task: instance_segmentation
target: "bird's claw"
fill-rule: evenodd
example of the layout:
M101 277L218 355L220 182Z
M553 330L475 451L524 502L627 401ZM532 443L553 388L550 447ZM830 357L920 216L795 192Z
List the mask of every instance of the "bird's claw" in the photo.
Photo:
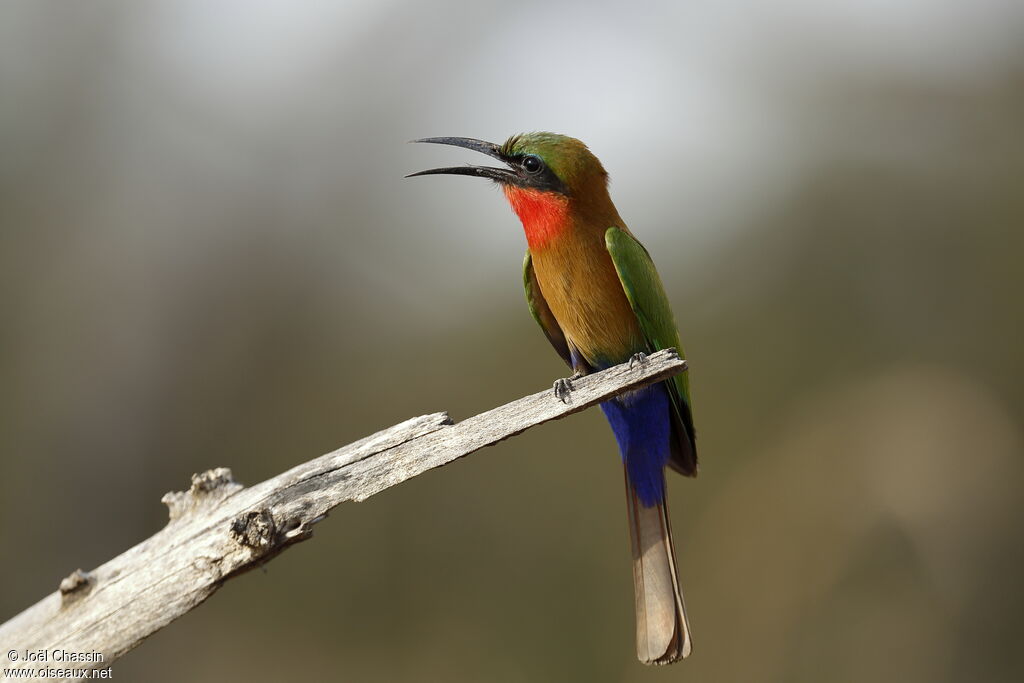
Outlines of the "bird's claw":
M568 404L570 401L570 395L574 388L571 381L576 377L574 377L558 379L554 383L553 388L555 396L564 403Z
M629 368L631 371L636 363L642 367L646 365L650 362L646 354L642 352L637 352L630 358L629 363Z

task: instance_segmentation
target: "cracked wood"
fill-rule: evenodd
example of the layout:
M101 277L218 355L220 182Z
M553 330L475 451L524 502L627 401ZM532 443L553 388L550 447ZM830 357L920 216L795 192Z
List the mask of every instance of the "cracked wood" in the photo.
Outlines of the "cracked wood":
M230 469L218 468L193 476L189 491L167 493L163 498L171 518L164 529L89 573L78 569L60 583L59 589L0 626L1 657L11 649L20 651L61 648L73 652L102 651L104 662L79 665L89 668L104 668L158 630L203 602L231 577L262 564L294 543L310 538L313 526L343 501L361 501L385 489L537 425L579 411L624 392L684 372L686 365L671 348L651 355L646 362L631 369L627 363L573 381L574 388L565 404L549 388L454 424L445 412L415 417L296 467L249 488L234 481ZM35 668L33 663L11 662L5 666Z

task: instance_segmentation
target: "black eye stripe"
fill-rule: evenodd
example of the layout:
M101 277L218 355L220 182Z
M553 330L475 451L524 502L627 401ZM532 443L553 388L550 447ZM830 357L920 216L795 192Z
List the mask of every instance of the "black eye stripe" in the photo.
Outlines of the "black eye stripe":
M521 187L532 188L560 193L568 196L568 189L551 167L546 164L541 157L535 154L521 152L517 154L509 155L506 159L506 163L521 170L516 184Z

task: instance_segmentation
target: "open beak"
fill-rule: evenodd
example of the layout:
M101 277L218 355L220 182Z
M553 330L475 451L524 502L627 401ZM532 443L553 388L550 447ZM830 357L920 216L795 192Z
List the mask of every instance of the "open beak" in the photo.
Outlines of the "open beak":
M521 180L519 175L514 171L508 169L485 166L463 166L430 169L410 174L405 177L441 174L464 175L481 177L491 179L503 184L514 184ZM417 143L425 143L442 144L462 147L483 153L505 163L509 163L509 159L502 154L498 145L484 141L470 138L448 137L433 137L411 141Z

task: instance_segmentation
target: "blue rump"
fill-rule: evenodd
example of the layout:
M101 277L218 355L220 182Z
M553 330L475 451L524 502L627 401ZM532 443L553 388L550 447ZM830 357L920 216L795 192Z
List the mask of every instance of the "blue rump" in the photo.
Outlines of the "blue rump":
M656 505L664 501L664 469L670 458L671 427L669 398L665 388L659 383L622 395L600 405L616 437L629 478L642 504L647 508Z

